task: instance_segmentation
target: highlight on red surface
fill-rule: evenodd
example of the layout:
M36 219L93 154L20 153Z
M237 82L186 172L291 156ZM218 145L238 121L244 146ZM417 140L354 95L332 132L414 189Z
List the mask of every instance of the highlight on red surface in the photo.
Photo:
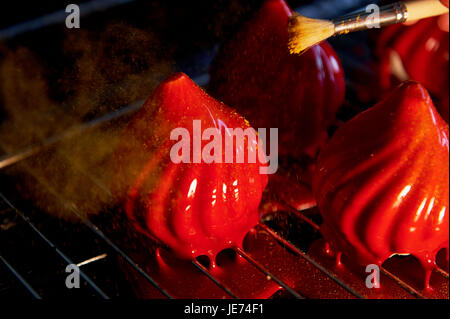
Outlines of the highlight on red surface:
M299 158L306 155L315 159L316 154L327 138L327 129L334 120L336 113L344 101L345 87L343 70L337 54L328 43L324 42L312 47L301 55L291 55L288 48L288 20L294 14L284 0L266 0L255 14L229 42L223 45L215 59L210 70L211 80L209 87L213 96L238 110L256 127L275 127L279 129L280 154Z
M377 54L381 61L379 69L381 89L390 90L404 80L413 80L419 82L429 91L433 98L436 106L444 119L449 123L449 43L448 22L445 30L441 22L443 19L448 20L448 13L447 15L425 19L411 25L393 25L382 29L377 41Z
M222 140L228 128L253 129L245 119L233 110L209 96L185 74L178 73L169 77L158 86L129 124L123 134L114 155L115 176L111 188L119 203L124 203L126 214L136 229L168 247L179 257L191 259L200 255L206 255L213 259L217 253L226 248L241 246L244 237L250 229L258 223L260 217L258 209L262 194L267 182L267 175L260 174L260 167L266 165L258 160L254 163L225 163L207 163L203 162L174 163L170 157L171 149L175 141L170 139L170 133L174 128L183 127L192 135L199 133L194 132L193 121L199 121L203 127L217 127L222 133ZM234 157L239 152L243 152L252 147L260 151L256 133L252 139L243 135L240 148L235 149ZM198 148L202 149L206 142L200 138Z
M321 230L326 240L330 242L331 248L355 259L362 265L375 264L380 265L393 254L411 254L419 260L426 271L426 287L432 269L435 267L435 256L440 249L449 248L449 127L436 110L426 89L420 84L413 82L405 82L381 102L349 121L339 128L319 156L316 174L313 184L314 191L323 220Z

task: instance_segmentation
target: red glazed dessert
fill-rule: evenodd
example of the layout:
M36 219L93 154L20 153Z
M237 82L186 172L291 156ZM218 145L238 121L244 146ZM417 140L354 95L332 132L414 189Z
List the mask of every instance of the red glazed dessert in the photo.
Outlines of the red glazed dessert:
M205 135L205 128L217 128L221 135L219 140L222 145L224 133L236 128L250 129L254 132L247 121L237 113L208 95L183 73L173 75L160 84L129 124L121 138L114 157L116 174L112 188L120 202L125 202L126 214L138 230L169 247L178 257L191 258L201 255L213 257L222 250L229 247L240 246L245 235L259 220L258 208L263 191L267 183L267 176L260 174L261 165L258 159L256 163L235 163L225 163L225 154L223 154L223 163L205 163L204 152L199 163L195 163L195 138L201 139L202 133L195 130L194 120L199 121ZM170 139L172 130L176 128L185 128L192 138L192 155L189 162L173 163L171 156L171 149L178 141ZM246 137L238 152L246 152L249 146L258 149L257 136L254 141L250 137ZM209 141L202 140L198 146L204 151ZM232 156L236 158L236 147Z
M319 156L317 170L313 185L319 208L323 217L322 231L325 238L330 243L333 250L355 258L361 265L380 264L394 254L411 254L419 259L427 272L427 285L429 275L435 264L434 258L440 249L449 247L449 128L435 109L427 92L419 83L406 82L380 103L357 116L339 128Z
M251 122L254 127L263 128L275 127L279 129L279 154L288 155L298 158L304 155L315 157L317 151L327 138L326 129L334 121L336 112L343 102L345 93L345 86L343 72L339 59L329 44L325 42L313 47L302 55L290 55L287 45L288 41L287 24L293 13L284 0L267 0L256 14L233 39L222 47L211 68L211 92L215 97L238 110Z
M448 28L444 31L443 19L448 19L448 14L447 17L435 17L422 20L410 26L404 25L394 25L383 29L378 39L377 50L381 60L380 73L381 77L380 81L383 89L389 89L395 86L401 81L409 79L420 82L432 95L443 118L448 122L449 118L449 37Z

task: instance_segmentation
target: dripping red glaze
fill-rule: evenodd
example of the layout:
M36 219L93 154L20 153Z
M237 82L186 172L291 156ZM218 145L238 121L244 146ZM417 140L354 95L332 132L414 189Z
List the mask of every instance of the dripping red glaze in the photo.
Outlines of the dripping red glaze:
M323 220L321 231L333 250L355 258L361 265L380 264L394 254L411 254L419 260L426 271L426 287L431 270L435 267L435 256L440 249L449 247L449 127L436 110L425 88L419 84L412 82L405 82L389 96L373 107L357 116L339 128L319 156L316 173L313 182L313 188Z
M279 129L279 154L298 158L305 155L315 157L317 151L327 138L326 129L334 121L336 112L344 101L345 89L343 70L337 55L327 42L314 46L302 55L290 55L287 45L288 38L287 23L293 12L284 0L267 0L252 19L240 30L234 38L223 46L212 64L210 88L213 96L238 110L256 127L265 128L275 127Z
M223 153L223 163L193 163L193 157L189 163L175 163L171 161L170 154L171 147L178 141L170 140L170 132L176 128L187 128L193 140L196 134L202 134L193 131L193 120L200 120L202 129L218 127L223 138L225 130L239 128L246 129L251 127L247 121L237 113L208 95L184 74L179 73L169 77L160 84L127 126L121 138L114 156L115 174L112 190L119 202L124 202L127 216L134 224L136 229L170 248L178 257L190 259L200 255L206 255L212 258L220 251L229 247L241 246L244 236L259 220L258 208L263 191L267 183L267 176L260 174L261 163L226 163ZM250 147L257 147L258 141L246 137L239 151L245 152ZM210 141L204 141L201 142L201 149ZM235 146L233 156L237 157Z
M257 226L246 235L244 247L245 252L276 276L308 298L353 298L354 296L304 259L297 256L278 243L273 237ZM201 272L189 260L180 260L161 248L157 248L156 254L131 254L132 258L138 262L170 295L176 298L202 298L213 299L232 298L227 293ZM217 258L217 263L208 268L209 272L239 298L264 299L269 298L282 288L239 255L221 253ZM164 297L152 284L145 280L125 261L121 260L120 264L136 295L140 298L160 298ZM364 276L354 281L362 284Z
M446 31L442 24L443 19L448 19L448 15L446 16L424 19L412 25L394 25L383 29L378 37L377 46L377 54L381 58L380 73L380 82L383 89L389 89L396 86L400 81L408 79L414 80L420 82L433 96L435 103L443 118L448 122L449 118L449 39L448 26Z

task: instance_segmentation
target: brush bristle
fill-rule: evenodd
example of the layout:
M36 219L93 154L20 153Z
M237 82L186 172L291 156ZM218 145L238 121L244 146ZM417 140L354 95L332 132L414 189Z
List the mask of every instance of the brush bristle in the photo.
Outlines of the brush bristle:
M312 19L300 15L296 15L290 18L288 27L289 37L289 41L288 46L291 54L296 54L300 53L314 45L334 35L334 23L328 20Z

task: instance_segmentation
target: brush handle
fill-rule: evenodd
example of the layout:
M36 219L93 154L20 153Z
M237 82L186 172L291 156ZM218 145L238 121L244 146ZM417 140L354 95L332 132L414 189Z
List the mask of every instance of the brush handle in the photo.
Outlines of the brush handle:
M335 31L334 35L340 35L368 29L381 27L393 24L405 22L408 16L407 8L405 2L398 2L380 7L378 16L373 12L373 8L368 7L364 10L358 11L354 13L340 17L337 19L333 20Z
M369 12L365 10L341 17L332 21L334 23L335 29L334 35L339 35L362 30L381 27L393 24L416 20L439 15L446 13L449 9L438 0L412 0L408 1L402 1L387 5L380 8L378 18L372 11Z
M407 8L407 21L412 21L439 15L446 13L449 9L445 6L439 1L435 0L412 0L404 2Z

